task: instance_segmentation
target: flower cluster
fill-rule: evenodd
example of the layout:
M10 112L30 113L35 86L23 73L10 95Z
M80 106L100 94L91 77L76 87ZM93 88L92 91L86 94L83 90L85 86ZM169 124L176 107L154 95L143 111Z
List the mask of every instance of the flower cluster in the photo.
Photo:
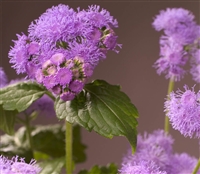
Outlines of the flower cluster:
M23 158L19 158L18 156L14 157L13 158L9 160L9 159L1 155L0 158L0 173L5 174L40 174L38 173L42 170L36 165L36 161L32 159L28 165Z
M199 104L200 96L200 91L197 93L195 93L194 88L194 86L191 91L185 84L184 88L185 90L183 93L180 89L175 92L171 92L169 96L168 95L168 99L165 103L165 110L174 129L179 130L182 135L192 137L194 136L198 138L200 138L200 102Z
M122 45L116 43L117 37L113 29L119 26L117 22L105 9L100 10L100 7L95 5L90 7L86 10L77 9L77 12L69 7L70 6L60 4L60 5L50 8L37 19L31 23L28 29L28 35L23 34L21 35L17 35L18 40L14 41L14 45L9 52L10 63L12 63L18 74L21 73L26 73L28 77L35 80L46 87L50 91L54 94L60 96L60 98L66 101L71 100L82 90L86 81L93 73L95 67L99 62L101 60L106 58L106 54L108 50L112 50L116 52L118 47Z
M175 174L192 173L193 170L198 160L194 158L185 153L179 154L173 153L172 145L174 140L173 140L171 136L166 134L163 130L157 130L150 134L144 134L144 136L139 135L138 138L137 147L136 151L134 155L132 155L131 148L128 152L126 156L124 156L121 169L118 171L122 174L158 174ZM200 174L200 171L197 173Z
M194 19L194 15L187 10L180 8L173 8L171 9L169 8L164 11L161 11L159 15L154 19L153 26L157 31L163 30L165 35L161 36L160 41L160 58L155 62L154 67L156 68L159 75L162 73L166 74L166 78L174 78L174 80L178 81L183 77L186 72L184 68L190 57L190 62L192 67L190 71L195 81L200 82L200 71L198 66L199 62L199 48L200 30L200 26L195 23Z

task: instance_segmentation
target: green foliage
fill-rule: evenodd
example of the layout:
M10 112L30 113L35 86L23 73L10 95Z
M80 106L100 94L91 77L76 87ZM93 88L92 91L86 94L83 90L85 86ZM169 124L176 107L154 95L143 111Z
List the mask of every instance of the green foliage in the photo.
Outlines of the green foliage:
M0 129L2 130L6 133L10 135L13 135L14 133L15 115L16 117L17 112L15 111L9 111L3 110L2 106L0 104Z
M51 158L59 158L65 156L65 128L62 126L57 124L55 125L41 126L37 126L33 128L32 129L32 133L31 133L33 141L33 152L34 150L36 155L37 159L37 160ZM25 127L21 127L15 134L13 137L6 135L1 136L0 153L7 156L13 156L17 155L23 157L25 157L28 162L31 158L33 158L32 154L26 134L26 130ZM81 143L80 126L76 125L73 129L73 140L74 138L73 147L73 159L75 163L80 163L85 161L86 160L86 156L85 151L86 147L85 145Z
M64 166L65 162L65 157L61 157L63 158L58 158L53 160L49 160L39 163L40 168L41 166L42 172L41 170L40 174L60 174L63 166Z
M106 165L108 166L98 166L96 165L92 167L89 171L85 170L81 170L78 174L117 174L118 172L117 166L113 163L110 164Z
M46 91L44 87L34 82L28 81L23 81L25 82L21 82L11 85L5 87L0 89L0 105L3 105L3 109L8 110L16 110L19 112L23 111L29 107L34 101L41 97Z
M5 156L11 157L17 155L24 158L28 163L33 157L33 155L28 143L26 135L25 127L21 127L13 136L6 135L2 135L1 137L0 150L0 154L4 155Z
M91 83L86 84L84 89L74 100L66 102L63 101L59 98L56 99L55 106L56 113L59 119L65 119L71 123L77 123L85 128L90 131L94 130L101 135L110 138L114 136L126 136L130 143L134 151L136 146L137 134L137 129L136 131L138 113L136 108L131 102L127 95L121 91L120 92L120 87L115 85L111 85L106 82L102 80L96 80Z

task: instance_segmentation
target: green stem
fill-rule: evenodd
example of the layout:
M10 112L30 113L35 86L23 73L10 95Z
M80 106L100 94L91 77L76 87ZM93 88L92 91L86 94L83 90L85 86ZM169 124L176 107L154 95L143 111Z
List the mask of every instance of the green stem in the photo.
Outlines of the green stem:
M46 95L47 95L54 101L55 101L55 97L53 96L51 92L47 91L46 90Z
M16 121L24 125L26 125L26 122L22 119L17 116L16 117Z
M34 159L33 149L33 145L31 133L30 122L29 115L27 115L25 114L26 119L25 123L27 136L29 142L29 146L32 152L32 155Z
M66 121L66 173L68 174L72 174L72 169L73 171L72 166L72 124L71 124Z
M198 161L198 162L192 173L193 174L197 174L198 170L200 167L200 157Z
M174 87L174 78L173 77L171 78L170 79L168 87L168 94L167 92L168 96L172 91ZM165 117L165 132L168 133L169 133L169 119L166 115ZM166 114L167 116L167 113Z

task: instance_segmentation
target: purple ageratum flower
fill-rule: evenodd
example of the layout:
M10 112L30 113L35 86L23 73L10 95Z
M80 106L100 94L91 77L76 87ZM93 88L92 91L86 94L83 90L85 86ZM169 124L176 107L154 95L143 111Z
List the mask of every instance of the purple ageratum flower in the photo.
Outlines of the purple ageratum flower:
M55 77L56 78L56 82L61 85L65 85L69 84L72 79L72 73L70 69L66 68L63 68L59 69Z
M36 42L32 42L28 45L27 50L29 55L37 54L39 51L40 47L38 43Z
M148 159L148 161L152 161L161 169L159 170L168 171L168 167L170 164L170 158L172 154L172 147L173 141L172 137L168 135L162 130L158 130L156 131L155 131L151 134L144 134L144 136L143 137L139 135L138 137L137 148L135 153L133 156L130 149L127 154L123 159L122 164L124 165L128 164L133 165L136 163L139 163Z
M168 30L173 29L175 28L177 24L182 23L182 24L186 23L193 23L194 17L194 15L190 12L189 11L182 8L168 8L165 10L161 10L159 15L157 15L154 19L153 25L156 30L159 31L163 29Z
M103 35L101 30L97 28L94 27L91 31L92 32L88 33L88 35L89 39L95 42L99 42L100 38L101 40L102 35Z
M199 121L200 109L199 101L200 95L200 91L196 94L194 91L194 86L191 91L185 84L184 88L185 90L183 93L181 90L177 90L175 94L175 92L171 92L167 101L166 100L164 104L165 110L163 111L167 112L167 116L168 116L173 128L178 131L186 137L189 136L190 138L195 137L199 138L200 136L200 119Z
M50 60L51 60L52 63L56 65L59 65L65 61L65 55L61 53L57 53L53 55Z
M181 154L174 154L172 158L171 159L171 164L170 169L171 167L171 172L168 174L187 174L192 173L192 172L194 169L197 163L197 159L188 155L189 154L183 153ZM200 174L200 170L196 173L199 174Z
M110 28L106 29L103 32L103 37L101 38L101 42L99 42L103 44L101 45L100 43L100 47L103 52L105 51L112 50L116 52L116 53L120 52L117 50L117 47L122 48L122 45L121 44L117 44L117 40L118 36L116 36L115 32Z
M199 31L198 27L194 21L194 15L189 11L182 8L173 8L171 9L169 8L165 10L167 11L161 11L159 15L158 14L154 20L153 25L156 30L159 31L163 29L166 35L173 37L176 42L181 44L184 45L191 44L193 43L195 39L197 39Z
M73 80L69 85L69 89L74 92L77 93L81 92L84 86L84 83L81 81L77 80Z
M154 64L154 68L156 68L159 75L162 73L166 74L165 78L174 78L176 82L177 81L180 81L182 77L183 78L186 71L183 69L186 64L188 59L188 55L183 48L183 46L177 43L170 37L162 36L160 42L161 47L160 52L160 57Z
M125 165L124 164L120 170L119 169L120 174L166 174L168 173L164 171L160 171L158 166L156 166L154 162L150 161L140 161L142 162L131 164L129 163Z
M63 92L60 96L61 99L65 101L69 101L74 99L75 98L75 94L73 92L67 91L68 92Z
M35 79L35 75L37 70L38 70L38 66L36 65L32 62L28 62L25 64L25 68L29 78L34 79Z
M93 73L94 69L94 67L89 63L84 63L83 68L84 75L87 77L91 77Z
M108 34L105 38L105 41L104 39L103 43L106 47L108 50L112 50L115 49L116 45L117 45L117 41L116 41L118 36L116 36L112 34Z
M35 78L37 82L41 84L42 83L44 79L44 75L43 74L42 69L38 69L35 73Z
M194 21L194 16L187 10L180 8L171 8L173 9L168 8L167 10L161 11L159 15L157 15L153 23L154 28L158 31L163 30L166 36L162 36L160 40L161 49L160 56L162 57L155 62L154 66L157 70L158 75L162 73L166 74L166 78L173 78L177 81L184 77L185 72L184 67L189 57L191 57L191 50L199 36L200 36L199 31L199 27ZM198 73L198 68L194 68L196 63L193 63L191 71L192 75Z
M59 85L54 86L51 90L51 92L52 92L56 95L60 95L62 91L62 87Z
M113 18L107 10L103 9L100 10L100 6L96 5L91 5L93 6L89 6L89 8L81 14L81 19L88 23L85 24L98 28L102 29L100 28L104 27L109 28L109 27L114 28L112 27L116 28L118 27L118 23L116 19Z
M178 42L178 39L182 39L185 37L186 42L188 38L189 42L190 41L194 40L196 38L197 34L195 31L196 23L192 20L194 19L194 15L190 12L189 11L182 8L171 8L173 9L168 8L165 10L166 11L162 10L159 15L156 16L152 25L153 25L156 30L159 31L163 29L166 35L176 37Z
M55 66L51 60L48 60L46 61L42 64L42 72L44 76L54 75L57 73L57 69L58 71L56 64Z
M56 95L60 95L68 91L76 93L81 89L75 89L74 84L76 80L80 81L79 86L84 86L85 81L91 76L95 67L99 62L102 59L106 58L106 53L102 49L102 45L106 50L115 50L116 46L117 46L115 34L113 28L117 27L117 21L110 16L109 12L103 9L101 11L99 6L92 6L87 10L83 10L77 9L77 12L65 5L60 4L60 5L50 8L29 26L29 32L28 36L19 36L18 41L16 41L15 47L11 50L10 56L14 63L21 73L26 72L29 78L31 78L44 85L45 87ZM22 59L23 63L20 59L19 64L23 65L24 70L21 72L21 67L16 60L18 56L17 55L18 50L23 53ZM78 56L82 61L76 61ZM69 83L73 84L70 90ZM103 44L103 38L105 39Z
M14 64L13 65L12 67L16 70L18 74L27 72L25 67L27 62L28 62L28 58L29 58L26 45L27 45L28 37L24 34L21 35L21 36L17 34L18 40L13 41L14 43L14 47L11 47L11 50L9 52L10 63Z
M50 42L51 44L55 45L57 41L65 41L72 38L76 36L76 30L74 29L74 25L76 17L76 13L73 9L66 5L60 4L57 6L53 6L53 7L46 10L46 12L41 15L38 19L31 23L29 27L29 35L30 37L35 39L39 39L42 44L46 42Z
M14 157L10 160L7 158L1 155L0 158L0 172L3 172L3 174L40 174L38 173L42 170L36 165L36 161L35 160L31 160L31 161L28 165L25 161L24 158L19 158L18 156Z
M8 79L7 81L7 77L2 67L0 67L0 88L4 87L7 83Z
M58 84L57 80L55 75L52 75L44 77L43 82L44 86L49 90Z
M105 59L106 57L104 53L102 53L100 49L95 45L88 41L83 41L82 44L75 43L71 43L70 46L70 47L74 47L73 48L71 51L72 58L73 57L77 57L77 56L82 58L83 59L85 63L89 63L95 67L99 62L101 59Z
M38 114L38 116L45 116L52 117L56 115L54 108L54 104L51 98L50 99L47 95L43 95L40 99L36 100L29 108L24 111L26 113L30 115L31 114L34 112L37 112Z

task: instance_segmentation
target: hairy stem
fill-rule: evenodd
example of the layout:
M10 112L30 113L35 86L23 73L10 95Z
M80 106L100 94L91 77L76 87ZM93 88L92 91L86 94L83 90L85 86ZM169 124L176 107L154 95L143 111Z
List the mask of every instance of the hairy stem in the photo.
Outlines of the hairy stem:
M168 94L167 92L168 96L172 91L174 87L174 78L173 77L171 78L170 79L168 87ZM167 114L166 112L165 121L165 127L164 128L166 129L164 129L166 133L169 133L169 119L167 115Z
M65 141L66 145L66 173L68 174L72 174L73 169L72 168L72 140L73 142L72 137L72 124L71 124L66 121L66 143Z

